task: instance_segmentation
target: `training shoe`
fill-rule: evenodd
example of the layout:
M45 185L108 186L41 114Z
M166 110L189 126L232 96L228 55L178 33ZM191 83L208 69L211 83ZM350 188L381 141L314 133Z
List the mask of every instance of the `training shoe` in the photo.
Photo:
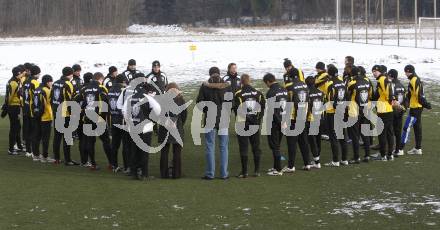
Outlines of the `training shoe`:
M406 153L409 155L421 155L423 154L422 149L418 149L414 148Z
M96 171L100 170L99 166L95 165L92 165L90 168L91 171Z
M313 162L313 164L311 164L311 168L320 169L321 169L321 164L319 163Z
M385 162L389 161L388 160L387 156L383 156L382 158L381 156L381 161Z
M329 140L330 139L328 135L321 135L321 140Z
M20 154L16 151L14 151L8 150L8 155L15 156Z
M126 168L128 169L124 169L123 173L128 175L128 173L129 175L131 171L130 168Z
M30 158L33 157L33 154L29 152L26 152L25 154L25 158L26 157Z
M402 150L397 150L399 151L395 151L394 154L395 157L404 156L404 151Z
M282 176L283 174L283 172L279 172L275 170L276 171L268 172L267 175L270 176Z
M389 155L388 157L387 155L387 160L390 161L394 161L394 156L393 155Z
M361 159L359 158L357 159L353 159L349 161L349 164L360 164L361 163Z
M214 178L206 176L205 176L200 179L204 180L214 180Z
M117 167L113 169L113 173L117 173L122 171L123 169L121 167Z
M262 175L258 172L255 172L253 176L256 177L260 177Z
M307 165L303 167L303 170L306 171L310 171L311 169L311 165Z
M68 161L70 162L65 162L65 166L75 166L76 164L72 161Z
M277 170L275 168L271 168L266 171L268 172L272 172Z
M286 166L287 167L285 167L280 171L283 173L294 173L296 171L295 167L290 168Z
M334 161L327 163L326 162L325 166L330 167L339 167L340 166L340 162L332 162Z
M41 155L37 155L39 156L32 156L33 163L34 162L39 162L41 159Z
M345 161L341 161L340 164L342 166L348 166L349 164L349 163L346 159Z
M369 163L370 159L370 156L367 156L363 158L363 162L368 163Z

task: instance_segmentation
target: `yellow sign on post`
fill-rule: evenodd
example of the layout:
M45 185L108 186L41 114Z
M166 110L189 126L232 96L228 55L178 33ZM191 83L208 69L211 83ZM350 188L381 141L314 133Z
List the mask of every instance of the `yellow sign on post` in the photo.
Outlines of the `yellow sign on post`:
M197 46L195 45L190 45L189 48L192 54L192 60L194 63L195 59L195 51L197 51Z
M195 45L190 45L189 47L190 51L194 52L195 51L197 50L197 46Z

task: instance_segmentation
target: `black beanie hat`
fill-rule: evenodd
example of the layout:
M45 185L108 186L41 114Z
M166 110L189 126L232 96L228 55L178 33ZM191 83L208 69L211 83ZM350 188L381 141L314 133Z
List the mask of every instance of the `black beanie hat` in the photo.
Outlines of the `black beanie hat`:
M72 66L72 68L74 72L81 71L82 69L80 65L78 64L76 64Z
M413 73L414 75L415 71L415 67L412 65L407 65L406 67L405 65L404 71L409 73Z
M22 71L23 73L23 71L20 67L16 66L18 67L14 67L12 70L12 73L14 77L18 76Z
M290 67L288 66L293 66L291 60L290 61L287 57L286 59L285 57L284 62L283 64L285 68Z
M325 64L322 62L318 62L315 67L316 69L325 70Z
M71 67L64 67L62 71L63 76L68 76L72 75L74 71L73 70Z
M88 72L84 74L83 77L84 83L87 84L91 82L93 78L93 73L89 72Z
M373 71L377 71L381 72L381 68L380 65L374 65L372 69L372 73Z
M30 63L24 63L23 66L25 70L31 70L31 69L33 65Z
M109 74L111 74L117 71L117 68L115 66L111 66L110 68L109 66Z
M354 66L353 65L351 72L353 76L361 76L362 75L360 69L358 67Z
M362 66L358 66L359 71L362 76L365 76L366 75L366 71L364 67Z
M133 79L142 78L142 77L145 78L145 75L142 73L136 73L133 77Z
M389 69L388 76L394 79L398 79L398 71L394 69L391 69L390 71Z
M310 87L315 86L315 77L313 76L308 76L305 80L305 82L309 88Z
M327 69L328 67L327 72L330 77L336 77L338 74L338 69L333 65L331 64L327 66Z
M290 79L294 79L299 78L299 73L298 69L294 68L290 69L288 72L288 76Z
M116 84L122 84L125 80L125 78L123 74L120 74L116 76L115 81Z
M42 84L45 85L50 82L53 82L53 80L52 76L48 75L44 75L42 78Z
M381 65L380 67L381 71L380 72L384 74L387 73L387 67L385 65Z
M132 59L131 58L128 62L128 66L136 65L136 60Z
M37 75L41 73L41 71L39 67L35 65L33 65L30 70L31 71L31 75L33 76Z
M160 68L161 65L159 61L157 60L152 63L152 67L159 66Z
M209 70L209 75L212 76L214 74L220 74L220 69L217 67L211 67Z

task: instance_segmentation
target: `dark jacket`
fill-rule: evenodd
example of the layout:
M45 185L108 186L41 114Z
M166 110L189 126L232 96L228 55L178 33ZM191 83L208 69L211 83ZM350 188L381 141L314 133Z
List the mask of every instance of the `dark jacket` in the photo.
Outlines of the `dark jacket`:
M110 89L108 95L109 106L110 120L112 125L117 124L123 124L123 120L124 120L122 112L122 110L117 108L117 103L118 99L122 92L122 85L120 84L114 84Z
M273 118L272 122L279 123L283 122L282 121L282 117L287 113L286 108L287 103L288 99L288 94L287 90L279 85L279 83L275 83L270 86L270 87L266 95L267 100L268 100L275 97L275 102L276 102L280 103L280 107L275 108L274 111ZM267 106L273 106L272 104L268 104Z
M167 77L164 72L155 73L152 71L151 73L146 76L147 82L147 87L146 89L148 93L155 93L156 95L163 94L167 85L168 85L168 81ZM152 84L153 82L155 85L155 86Z
M227 89L228 91L233 93L235 95L236 92L240 89L241 85L240 80L241 82L241 80L240 76L237 73L233 74L229 73L223 77L223 81L230 84L230 85Z
M217 107L216 123L214 128L217 129L219 128L220 120L221 116L222 104L225 100L224 96L226 91L227 93L227 88L229 84L223 81L218 74L213 74L208 81L209 82L204 82L200 88L196 103L205 102L214 102ZM203 123L203 127L207 126L206 125L206 120L207 116L208 108L204 107L203 110L204 116Z
M235 94L234 98L233 109L236 115L238 121L245 121L247 125L256 125L260 124L262 119L264 115L265 105L266 103L264 95L259 91L249 85L243 85ZM240 114L238 110L242 105L246 110L246 114ZM257 103L261 106L258 112L256 106Z
M303 82L298 79L292 79L292 81L286 84L285 87L288 92L288 100L289 102L293 102L293 107L291 113L291 120L305 120L307 116L308 109L309 95L309 91L307 85Z
M184 125L187 119L187 111L186 109L179 114L175 114L171 112L168 112L165 116L175 123L177 129L181 138L183 142L184 140ZM165 140L167 133L168 135L168 131L165 127L161 126L159 128L159 142L161 143ZM174 98L174 102L179 106L181 106L185 104L186 103L183 97L184 96L179 95ZM177 144L177 142L174 137L170 134L167 139L167 143L173 144Z

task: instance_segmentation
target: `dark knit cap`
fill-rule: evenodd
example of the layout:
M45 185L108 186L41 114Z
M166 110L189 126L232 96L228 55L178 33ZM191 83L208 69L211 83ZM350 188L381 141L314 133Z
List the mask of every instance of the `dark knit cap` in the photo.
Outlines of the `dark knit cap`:
M322 62L318 62L315 67L316 69L325 70L325 64Z
M50 82L53 82L53 80L52 76L48 75L44 75L42 78L42 84L45 85Z
M62 71L63 76L68 76L72 75L74 71L73 70L71 67L64 67Z
M31 71L31 75L33 76L37 75L41 73L41 70L38 66L34 65L33 65L30 70Z
M128 66L136 65L136 60L132 59L131 58L128 62Z
M390 71L389 69L388 76L394 79L398 79L398 71L394 69L391 69Z

